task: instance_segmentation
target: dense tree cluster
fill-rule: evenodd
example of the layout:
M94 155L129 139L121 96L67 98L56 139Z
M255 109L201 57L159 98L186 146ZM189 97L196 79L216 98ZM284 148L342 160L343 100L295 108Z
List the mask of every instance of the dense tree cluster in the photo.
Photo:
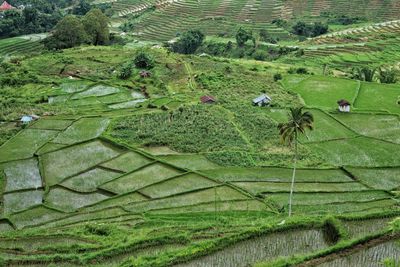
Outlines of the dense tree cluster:
M300 21L299 20L292 28L292 33L293 33L300 36L307 37L314 37L327 33L329 28L327 24L323 24L320 22L316 22L312 24L308 24L304 22Z
M92 9L84 16L80 18L73 15L69 15L63 18L56 26L51 36L45 39L45 46L49 49L60 49L69 48L83 44L103 45L108 43L110 35L109 30L108 21L109 21L108 17L104 15L102 11L98 9Z
M61 13L55 9L49 13L45 13L34 7L27 7L22 10L8 10L2 14L2 19L0 19L0 38L11 37L26 34L46 32L53 28L56 24L62 17Z
M189 31L182 33L178 40L174 43L173 43L171 49L175 52L185 54L191 54L195 52L202 44L204 40L205 36L204 35L201 31L197 30L189 30Z
M57 23L67 14L73 14L83 16L91 10L91 6L88 0L79 0L79 2L72 0L54 0L50 1L44 0L9 0L8 2L13 6L18 8L0 13L0 38L4 38L27 34L47 32L54 28ZM106 9L108 5L102 5L102 10Z

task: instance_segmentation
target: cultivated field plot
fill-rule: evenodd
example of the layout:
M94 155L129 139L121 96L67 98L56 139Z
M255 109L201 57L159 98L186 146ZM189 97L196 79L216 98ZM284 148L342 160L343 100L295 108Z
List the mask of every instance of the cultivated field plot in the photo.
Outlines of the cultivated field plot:
M400 114L400 106L397 102L400 94L400 87L397 85L388 85L373 83L362 83L362 85L359 94L355 103L355 107L359 109L372 110L388 112L398 114Z
M399 145L374 139L363 137L356 137L358 138L328 141L317 143L307 144L307 146L318 153L328 162L336 166L358 166L363 167L396 166L400 166L400 158L395 156L400 147Z
M335 118L344 123L348 127L360 134L363 135L376 138L387 141L396 143L400 143L400 136L399 132L400 128L400 117L392 115L374 114L358 114L352 113L350 114L334 114Z
M297 93L301 96L307 106L308 107L312 107L331 110L337 109L337 101L341 99L346 99L352 102L356 98L359 85L357 81L348 79L344 79L328 77L324 76L312 76L297 83L293 83L287 82L283 84L287 84L287 89Z

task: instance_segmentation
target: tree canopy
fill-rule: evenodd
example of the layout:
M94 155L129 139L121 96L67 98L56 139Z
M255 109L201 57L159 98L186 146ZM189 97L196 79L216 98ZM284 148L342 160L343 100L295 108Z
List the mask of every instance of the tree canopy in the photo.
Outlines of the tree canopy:
M175 42L172 46L172 50L175 52L185 54L191 54L195 52L202 44L204 40L205 36L204 35L201 31L197 30L190 30L188 31L183 33L180 37L177 42Z

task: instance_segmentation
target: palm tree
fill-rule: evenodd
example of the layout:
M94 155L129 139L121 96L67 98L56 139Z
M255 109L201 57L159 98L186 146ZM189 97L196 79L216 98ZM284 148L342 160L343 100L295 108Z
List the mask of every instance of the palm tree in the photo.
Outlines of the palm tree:
M309 111L303 112L303 107L298 108L290 108L289 121L285 123L279 123L278 127L282 142L286 143L290 146L294 145L295 152L294 159L292 180L291 184L289 202L289 217L291 216L292 210L292 199L294 187L297 160L298 146L298 138L299 134L306 134L306 129L313 130L313 125L314 119L312 114Z

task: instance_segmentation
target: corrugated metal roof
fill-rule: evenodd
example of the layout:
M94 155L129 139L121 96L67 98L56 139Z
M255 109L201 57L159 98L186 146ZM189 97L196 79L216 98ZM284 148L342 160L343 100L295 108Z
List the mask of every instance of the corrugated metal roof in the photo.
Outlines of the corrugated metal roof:
M263 101L266 100L271 101L271 99L268 95L264 94L262 95L261 95L258 97L254 99L253 100L254 103L258 103Z

